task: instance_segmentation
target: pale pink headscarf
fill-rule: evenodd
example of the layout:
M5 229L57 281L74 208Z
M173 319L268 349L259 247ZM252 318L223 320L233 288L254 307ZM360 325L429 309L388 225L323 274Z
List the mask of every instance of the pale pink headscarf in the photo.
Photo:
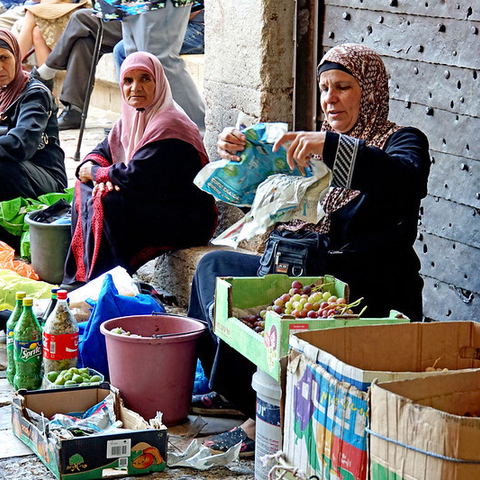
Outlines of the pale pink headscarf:
M22 67L22 60L19 45L14 35L9 31L5 29L0 29L0 40L3 40L10 48L15 58L15 74L13 80L8 85L3 88L0 88L0 115L19 97L29 80L29 74Z
M194 146L199 153L202 160L202 166L209 161L198 128L173 99L170 86L160 62L157 57L147 52L136 52L127 56L122 65L120 75L120 85L122 96L122 113L120 118L114 125L108 138L113 163L128 163L139 149L149 143L164 139L169 139L173 138L182 140ZM155 81L155 91L153 103L142 110L138 110L127 103L123 92L124 78L129 71L138 69L147 71Z

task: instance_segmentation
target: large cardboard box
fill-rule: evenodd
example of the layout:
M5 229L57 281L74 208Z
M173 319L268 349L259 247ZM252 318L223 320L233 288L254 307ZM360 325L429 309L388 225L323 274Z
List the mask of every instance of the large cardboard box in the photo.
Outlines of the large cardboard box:
M442 374L438 371L428 372L434 365L440 369L459 370L480 368L478 352L480 348L480 324L473 322L438 322L389 325L355 326L346 329L335 328L295 334L290 337L291 348L287 370L284 436L284 449L288 462L304 471L309 475L317 474L320 478L332 478L365 479L367 467L367 437L366 428L368 417L367 390L373 380L388 381Z
M395 479L400 480L453 480L480 479L480 371L468 371L459 373L448 373L433 377L377 384L373 382L370 392L370 418L369 461L371 480Z
M153 428L137 413L125 408L116 388L105 383L99 386L53 390L21 391L15 394L12 404L12 426L14 434L32 450L55 476L60 479L72 478L79 480L142 474L155 471L163 471L166 466L167 442L167 427ZM114 407L116 418L122 421L123 427L129 431L110 434L84 436L71 439L58 439L53 435L46 434L39 425L34 424L28 412L32 411L49 419L56 413L83 412L105 399L111 392L114 397Z
M314 283L318 285L325 284L325 289L334 295L348 299L348 286L334 277L329 275L322 277L290 277L279 274L275 274L262 277L219 277L216 282L214 328L215 334L250 360L262 370L278 381L280 377L280 369L279 360L288 354L290 333L294 332L336 327L383 323L404 323L410 321L398 312L392 311L390 317L382 319L356 318L317 319L311 320L304 318L300 319L290 316L280 316L272 312L268 312L265 321L264 335L257 333L239 320L237 312L250 310L256 308L259 312L262 306L266 306L282 294L288 292L294 280L299 280L305 285Z

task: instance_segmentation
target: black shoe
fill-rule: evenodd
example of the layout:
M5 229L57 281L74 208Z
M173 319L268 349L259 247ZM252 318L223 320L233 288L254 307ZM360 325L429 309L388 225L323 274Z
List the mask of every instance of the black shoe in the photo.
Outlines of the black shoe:
M47 80L41 77L35 65L31 71L30 76L35 79L40 81L41 82L51 91L53 91L54 85L54 79L51 79Z
M80 128L82 114L80 111L73 109L69 104L62 112L58 118L58 122L59 130L77 129Z

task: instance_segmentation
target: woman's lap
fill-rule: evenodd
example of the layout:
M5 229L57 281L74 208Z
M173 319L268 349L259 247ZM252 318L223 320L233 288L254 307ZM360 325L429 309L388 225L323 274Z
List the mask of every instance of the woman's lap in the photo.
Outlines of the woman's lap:
M208 326L210 332L202 337L199 347L199 355L206 373L210 381L210 387L223 395L240 410L250 417L255 416L255 393L251 386L251 378L256 369L255 365L238 352L225 343L217 338L213 331L213 321L212 317L216 277L231 276L237 277L256 276L259 265L259 256L227 251L210 252L202 258L197 267L193 281L188 314L189 316L204 321Z

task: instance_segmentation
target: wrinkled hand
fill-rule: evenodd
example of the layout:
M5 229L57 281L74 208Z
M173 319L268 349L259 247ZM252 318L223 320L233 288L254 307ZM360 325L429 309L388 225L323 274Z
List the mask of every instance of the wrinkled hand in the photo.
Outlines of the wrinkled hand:
M295 169L295 164L302 169L308 166L312 155L322 155L326 136L325 132L307 132L302 131L298 132L288 132L282 135L275 143L273 147L274 152L278 151L281 146L286 142L291 142L290 144L285 146L287 151L287 162L291 170Z
M93 163L91 162L86 162L81 166L79 170L78 175L79 180L83 183L87 183L91 181L93 181L92 173L92 169Z
M114 185L111 181L106 181L108 182L99 182L94 184L94 187L92 192L92 196L95 196L97 192L98 191L102 192L103 195L104 191L106 193L110 192L114 190L116 191L120 191L120 187L118 185Z
M217 142L217 152L221 158L226 159L232 161L239 161L241 160L239 156L234 153L244 150L246 143L246 139L245 135L238 130L232 127L227 127L219 134Z

